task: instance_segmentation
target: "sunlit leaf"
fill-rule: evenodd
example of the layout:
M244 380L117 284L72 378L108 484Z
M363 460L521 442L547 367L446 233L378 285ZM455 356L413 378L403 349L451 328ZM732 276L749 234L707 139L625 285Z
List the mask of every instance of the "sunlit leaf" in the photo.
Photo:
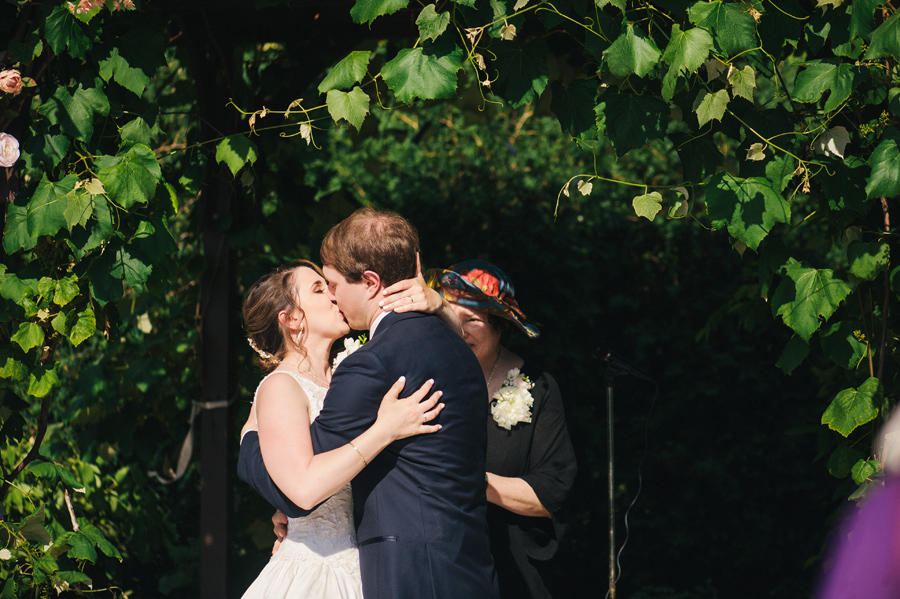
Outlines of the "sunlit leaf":
M632 202L635 213L638 216L646 218L652 222L655 217L662 209L662 195L658 192L650 192L650 193L634 197Z
M852 274L864 280L873 280L879 273L884 272L890 265L890 252L888 243L876 241L869 242L853 241L847 246L847 255L849 263L849 269Z
M895 129L891 128L886 130L883 138L869 159L867 164L872 168L872 173L866 186L866 193L868 198L883 197L892 197L900 195L900 133Z
M68 225L64 216L68 201L67 196L72 193L78 180L77 175L69 175L57 182L50 181L45 175L41 180L31 199L28 204L27 221L29 234L33 236L52 235Z
M327 93L327 98L326 102L329 113L334 121L337 122L343 119L350 123L354 127L359 130L367 114L369 114L369 106L370 98L359 86L355 86L350 92L345 92L337 90L332 90Z
M690 20L697 26L705 28L711 32L715 43L728 57L757 46L756 29L756 23L745 4L716 1L712 2L701 1L694 4L688 10Z
M894 10L892 15L874 31L867 51L863 60L874 60L887 57L900 58L900 11ZM856 9L856 3L854 3L854 9Z
M671 100L674 94L677 78L692 74L704 63L713 47L713 40L707 30L697 27L683 32L678 24L673 24L670 38L662 57L670 66L663 79L662 95L664 99Z
M256 144L244 135L230 135L222 140L216 147L216 162L224 162L234 177L238 173L245 164L254 164L258 156Z
M68 337L71 343L76 347L85 340L91 337L96 331L96 325L95 314L89 305L87 308L77 315L77 320L70 331Z
M392 14L404 8L409 4L409 0L358 0L350 11L351 17L355 23L367 23L371 24L377 17Z
M859 426L872 420L879 414L876 405L880 400L883 394L883 389L880 381L874 377L870 377L858 388L850 388L839 392L825 411L822 417L821 422L846 437Z
M862 484L867 480L881 472L882 468L880 461L873 459L860 459L852 468L851 473L853 480L858 484Z
M99 168L98 177L110 199L124 208L128 208L138 203L146 203L154 196L158 182L162 177L158 160L151 149L141 144L134 144L124 152L113 157L105 156L96 160Z
M55 386L59 385L59 380L56 371L56 364L50 367L42 366L31 369L29 376L29 384L27 392L28 394L38 398L46 396Z
M643 77L650 73L657 65L661 57L661 52L654 42L640 29L629 23L625 32L615 40L605 54L611 72L617 76L624 77L633 74Z
M112 47L108 57L99 61L99 74L106 81L114 80L121 85L136 95L141 96L147 84L150 80L150 76L145 73L141 69L132 67L126 58L120 55L119 47Z
M698 95L694 103L693 108L697 115L699 123L701 127L711 120L721 120L727 108L728 103L730 99L727 90L721 90L711 93L702 90Z
M806 67L797 77L792 96L794 100L807 103L818 102L825 92L830 92L824 106L824 111L830 111L836 109L849 98L854 86L854 78L853 65L832 60L815 61L806 62Z
M753 92L756 87L756 74L752 66L748 65L741 69L732 69L727 79L732 87L732 92L734 96L739 96L753 102Z
M353 51L336 65L329 73L318 87L319 93L326 93L331 90L348 88L362 81L366 74L371 54L369 51Z
M24 322L19 324L15 332L9 339L18 344L23 351L27 352L31 349L43 345L44 341L44 334L42 328L38 324L31 322Z
M742 179L727 173L719 173L713 177L707 190L707 200L709 215L715 226L719 227L726 225L731 235L747 244L750 248L756 250L761 242L777 223L788 223L790 218L790 206L769 180L757 177Z
M437 43L426 49L422 47L402 49L395 58L384 65L381 72L385 83L394 91L396 98L402 102L410 102L415 99L439 99L451 97L457 90L457 72L462 69L461 62L464 53L461 48L451 43Z
M792 260L785 269L785 276L776 289L770 302L773 316L781 315L785 324L795 331L802 339L808 339L823 323L829 319L840 304L851 293L851 288L842 280L835 278L831 270L812 268Z
M751 144L747 151L747 160L752 161L760 161L765 159L765 154L764 152L766 145L760 142L756 142L758 143Z

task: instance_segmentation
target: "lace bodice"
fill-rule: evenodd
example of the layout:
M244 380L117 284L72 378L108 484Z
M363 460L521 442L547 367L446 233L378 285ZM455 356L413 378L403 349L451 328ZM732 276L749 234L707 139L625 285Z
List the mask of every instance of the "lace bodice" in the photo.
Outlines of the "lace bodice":
M359 576L358 554L356 550L356 537L353 519L353 506L350 483L337 493L322 503L308 516L289 520L287 538L277 553L273 556L272 560L288 560L326 558L332 566L339 567L352 574ZM303 389L309 400L310 423L314 421L322 409L327 389L292 372L286 371L274 371L264 378L260 385L270 376L280 373L284 373L293 377Z

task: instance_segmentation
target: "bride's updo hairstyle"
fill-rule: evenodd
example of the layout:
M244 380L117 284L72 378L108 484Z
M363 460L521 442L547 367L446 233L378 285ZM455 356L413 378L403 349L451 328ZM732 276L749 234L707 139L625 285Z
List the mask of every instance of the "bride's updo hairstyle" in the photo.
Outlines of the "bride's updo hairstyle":
M254 283L246 292L242 304L242 314L248 336L248 342L258 355L260 367L267 373L273 370L285 357L290 349L298 350L305 356L305 348L294 340L283 324L279 322L278 315L281 311L297 309L303 314L303 310L298 301L294 278L294 273L297 268L304 267L312 269L322 277L321 269L313 263L306 260L298 260L280 266Z

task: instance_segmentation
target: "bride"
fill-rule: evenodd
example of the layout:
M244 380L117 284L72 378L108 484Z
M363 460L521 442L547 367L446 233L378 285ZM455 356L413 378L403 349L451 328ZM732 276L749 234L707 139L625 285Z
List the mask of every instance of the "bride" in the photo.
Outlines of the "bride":
M440 390L428 396L433 381L428 381L410 397L398 399L404 385L404 377L396 382L384 397L374 425L341 448L314 455L309 426L321 410L331 377L329 358L332 344L350 331L338 307L328 298L326 281L319 267L303 259L282 266L257 281L245 294L242 309L251 347L258 353L261 366L267 373L257 388L251 413L242 431L241 444L247 436L257 435L266 470L286 497L303 510L313 510L309 516L289 520L287 536L262 572L244 594L243 599L303 598L308 599L363 599L349 481L393 441L414 435L437 432L441 425L425 425L441 412Z

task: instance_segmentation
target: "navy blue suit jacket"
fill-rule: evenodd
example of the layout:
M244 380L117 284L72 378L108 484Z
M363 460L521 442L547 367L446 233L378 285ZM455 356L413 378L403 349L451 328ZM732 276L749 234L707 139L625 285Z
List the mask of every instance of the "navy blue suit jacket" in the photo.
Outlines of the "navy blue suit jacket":
M443 426L438 433L415 436L391 444L352 480L355 516L365 599L394 598L490 598L499 596L487 533L485 468L487 396L482 369L470 348L437 317L416 313L390 313L380 322L371 340L341 363L334 376L322 410L310 429L315 452L329 451L347 443L373 424L383 397L399 376L407 376L403 396L411 394L429 378L435 379L434 389L443 391L444 409L436 421ZM256 434L251 433L242 441L238 475L262 494L271 504L293 518L308 514L289 501L273 483L263 465Z

